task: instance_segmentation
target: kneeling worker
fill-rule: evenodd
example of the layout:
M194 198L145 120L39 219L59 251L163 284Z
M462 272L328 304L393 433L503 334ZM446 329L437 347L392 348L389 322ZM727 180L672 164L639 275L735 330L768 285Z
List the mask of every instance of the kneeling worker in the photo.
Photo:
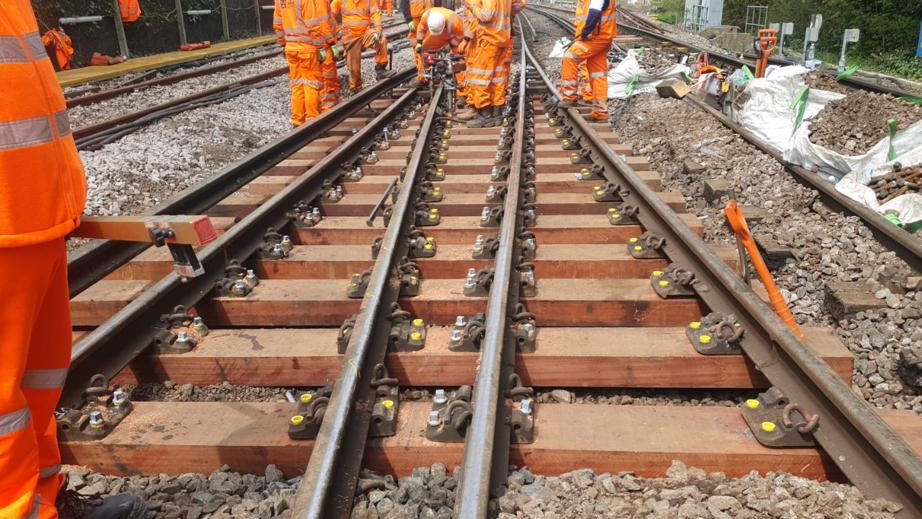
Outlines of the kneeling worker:
M449 9L440 7L434 7L427 10L422 14L417 32L418 43L416 44L415 51L418 55L437 52L446 46L450 46L452 52L457 55L463 55L470 38L466 38L464 23L462 17ZM424 78L426 65L423 59L417 59L418 77Z
M592 118L601 121L607 120L607 75L608 69L607 54L617 33L617 24L615 16L615 0L580 0L576 8L576 40L566 52L562 61L560 88L563 97L558 106L565 108L573 107L577 101L577 90L580 63L586 62L593 99L592 106Z

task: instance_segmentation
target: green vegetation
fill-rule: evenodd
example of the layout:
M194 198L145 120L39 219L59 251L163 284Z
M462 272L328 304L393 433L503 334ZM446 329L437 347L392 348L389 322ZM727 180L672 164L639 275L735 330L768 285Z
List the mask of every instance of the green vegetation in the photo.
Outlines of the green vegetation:
M809 22L811 14L822 14L824 19L818 49L822 58L828 62L837 63L843 33L846 28L859 28L861 32L860 42L849 45L849 62L859 64L864 68L922 80L922 58L915 58L915 52L922 13L922 0L725 0L723 24L744 27L747 5L769 5L768 17L770 23L795 22L794 35L786 40L786 47L798 51L802 48L803 34ZM654 4L662 10L660 14L673 14L681 22L685 0L654 0ZM663 15L660 20L667 21Z

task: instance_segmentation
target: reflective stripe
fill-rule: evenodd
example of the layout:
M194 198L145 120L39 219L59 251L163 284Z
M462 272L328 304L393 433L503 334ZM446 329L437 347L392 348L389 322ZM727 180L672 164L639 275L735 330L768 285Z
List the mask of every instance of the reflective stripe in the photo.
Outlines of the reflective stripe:
M311 86L319 89L323 86L322 82L313 81L309 80L301 79L294 79L289 82L293 85L297 84Z
M61 464L45 467L40 469L40 473L39 475L40 479L45 479L53 476L57 474L61 471Z
M564 55L564 58L574 59L578 59L580 58L576 55L571 53L572 52L567 51Z
M603 77L604 77L608 74L605 72L594 72L589 75L589 78L592 79Z
M566 86L574 86L577 84L577 80L562 80L558 83L561 87Z
M7 122L0 122L0 150L4 150L30 146L50 142L53 140L52 130L49 117L47 116L39 116L31 118Z
M22 36L22 42L18 36L0 36L0 63L26 63L47 57L39 34L36 32L26 34ZM25 43L25 48L23 45L23 40Z
M348 9L342 11L343 16L344 15L360 15L367 14L368 10L366 9Z
M507 81L508 78L506 76L502 76L500 77L496 77L492 78L492 83L501 83Z
M473 78L468 78L466 82L469 84L472 84L482 86L489 86L490 84L490 80L479 79Z
M345 26L367 26L371 25L371 21L369 20L351 20L347 21L344 21L343 24Z
M57 137L60 138L65 137L71 134L71 128L69 122L68 112L66 110L64 111L58 112L53 115L57 132Z
M465 71L472 74L487 75L491 75L492 71L488 69L480 69L471 67L467 67Z
M277 16L273 16L273 23L280 24L284 21L282 17Z
M323 40L314 38L310 36L286 36L286 42L305 42L313 44L317 46L323 46Z
M35 494L33 500L32 506L30 508L29 512L20 519L37 519L40 508L41 502L41 497L39 494Z
M62 387L66 378L68 371L67 367L60 369L27 369L21 383L21 388L40 389L50 389Z
M0 415L0 435L6 435L20 430L24 428L30 423L31 415L30 411L28 407L24 407L20 409L6 414Z

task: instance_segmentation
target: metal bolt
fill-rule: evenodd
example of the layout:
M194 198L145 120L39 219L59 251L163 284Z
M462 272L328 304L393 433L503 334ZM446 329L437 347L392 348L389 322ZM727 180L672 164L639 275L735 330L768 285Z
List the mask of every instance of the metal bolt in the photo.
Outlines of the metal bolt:
M486 193L486 196L488 199L495 195L496 190L494 186L492 185L490 185Z
M522 414L529 415L533 412L531 399L524 399L520 401L520 405L519 409Z
M289 246L292 244L291 241L290 236L286 235L283 235L281 242L281 244L285 246Z
M461 342L463 337L462 334L462 330L457 328L454 328L451 334L450 340L454 342L460 343Z
M319 207L314 207L311 214L319 218L321 214L320 211Z
M272 249L272 255L276 257L282 257L284 253L281 245L279 244L275 244Z
M178 344L184 345L188 343L189 341L189 337L186 331L178 331L176 337L176 341L174 341Z
M246 295L247 286L243 279L239 279L234 282L232 293L239 295Z
M193 326L198 327L204 326L204 322L202 317L198 316L197 316L193 318Z
M459 314L456 318L455 325L457 327L462 327L466 326L466 320L464 316Z
M440 405L446 403L448 399L444 389L436 389L434 399L433 397L433 402Z
M111 403L116 407L120 407L128 402L128 397L125 391L120 388L118 388L113 391Z
M439 411L430 411L428 418L428 425L434 427L440 426L441 421L439 415Z
M534 333L536 328L534 324L530 322L527 322L523 324L523 329L526 333L528 336L532 336Z
M90 412L89 417L89 426L96 428L100 428L104 425L105 421L104 420L101 411L95 410Z
M484 207L481 214L481 220L483 221L487 221L489 217L490 212L490 208L488 207Z

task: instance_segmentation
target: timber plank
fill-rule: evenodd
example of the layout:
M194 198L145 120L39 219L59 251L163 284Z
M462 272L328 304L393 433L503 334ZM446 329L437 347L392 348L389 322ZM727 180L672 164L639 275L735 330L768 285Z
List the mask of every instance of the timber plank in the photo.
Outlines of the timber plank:
M72 326L95 326L113 315L129 303L154 282L147 280L108 280L104 279L95 283L76 296L71 301Z
M581 328L541 327L538 332L536 352L516 355L517 371L527 386L543 387L736 388L767 387L768 382L745 356L700 356L689 344L682 327L661 328L652 333L650 329L625 327L615 333L609 328ZM192 352L176 355L154 355L141 358L120 374L116 384L170 380L178 384L210 385L224 383L260 386L320 386L335 379L341 369L341 358L336 349L337 329L270 328L255 329L213 330ZM453 352L448 348L451 327L434 326L428 328L425 349L415 352L390 352L386 361L389 373L406 386L449 387L473 383L479 352ZM804 328L808 348L826 361L842 380L851 380L853 357L830 328Z
M524 299L529 311L535 314L538 322L546 326L682 326L700 317L705 308L694 298L661 299L653 292L648 279L538 279L538 297ZM340 326L345 319L358 312L362 300L345 297L348 280L271 280L263 280L247 297L220 297L205 301L197 307L207 322L214 326ZM457 315L471 315L485 311L486 297L463 297L463 279L432 279L423 281L420 296L400 299L402 308L434 325L451 325Z
M774 449L761 446L753 439L737 408L715 407L646 406L611 406L584 404L546 404L536 407L536 442L512 446L510 463L529 466L536 473L557 474L584 467L600 472L631 471L642 477L661 477L675 459L707 471L720 471L737 478L755 470L762 473L781 470L804 478L842 480L830 459L814 448ZM227 463L232 470L260 474L270 462L277 465L288 477L302 473L314 442L289 440L285 425L295 406L287 403L235 402L136 402L134 411L106 438L93 442L61 442L63 462L111 474L210 472ZM363 465L380 473L407 476L414 468L440 462L452 469L460 462L463 444L434 443L425 439L425 422L431 404L422 402L401 403L396 437L369 439ZM912 411L879 410L882 417L897 430L918 453L922 447L922 423Z
M628 225L612 226L603 211L596 215L538 215L537 225L528 229L536 235L539 245L552 244L566 244L625 243L629 238L640 236L643 231L640 226ZM334 217L323 219L316 227L295 229L298 244L334 244L338 245L357 244L369 244L384 232L383 219L377 218L371 228L366 225L366 217ZM435 238L438 244L463 244L472 245L477 235L487 235L492 232L496 233L496 228L483 228L479 226L479 217L442 217L439 225L422 228L427 235ZM703 233L703 226L695 215L681 212L678 216L700 237Z

